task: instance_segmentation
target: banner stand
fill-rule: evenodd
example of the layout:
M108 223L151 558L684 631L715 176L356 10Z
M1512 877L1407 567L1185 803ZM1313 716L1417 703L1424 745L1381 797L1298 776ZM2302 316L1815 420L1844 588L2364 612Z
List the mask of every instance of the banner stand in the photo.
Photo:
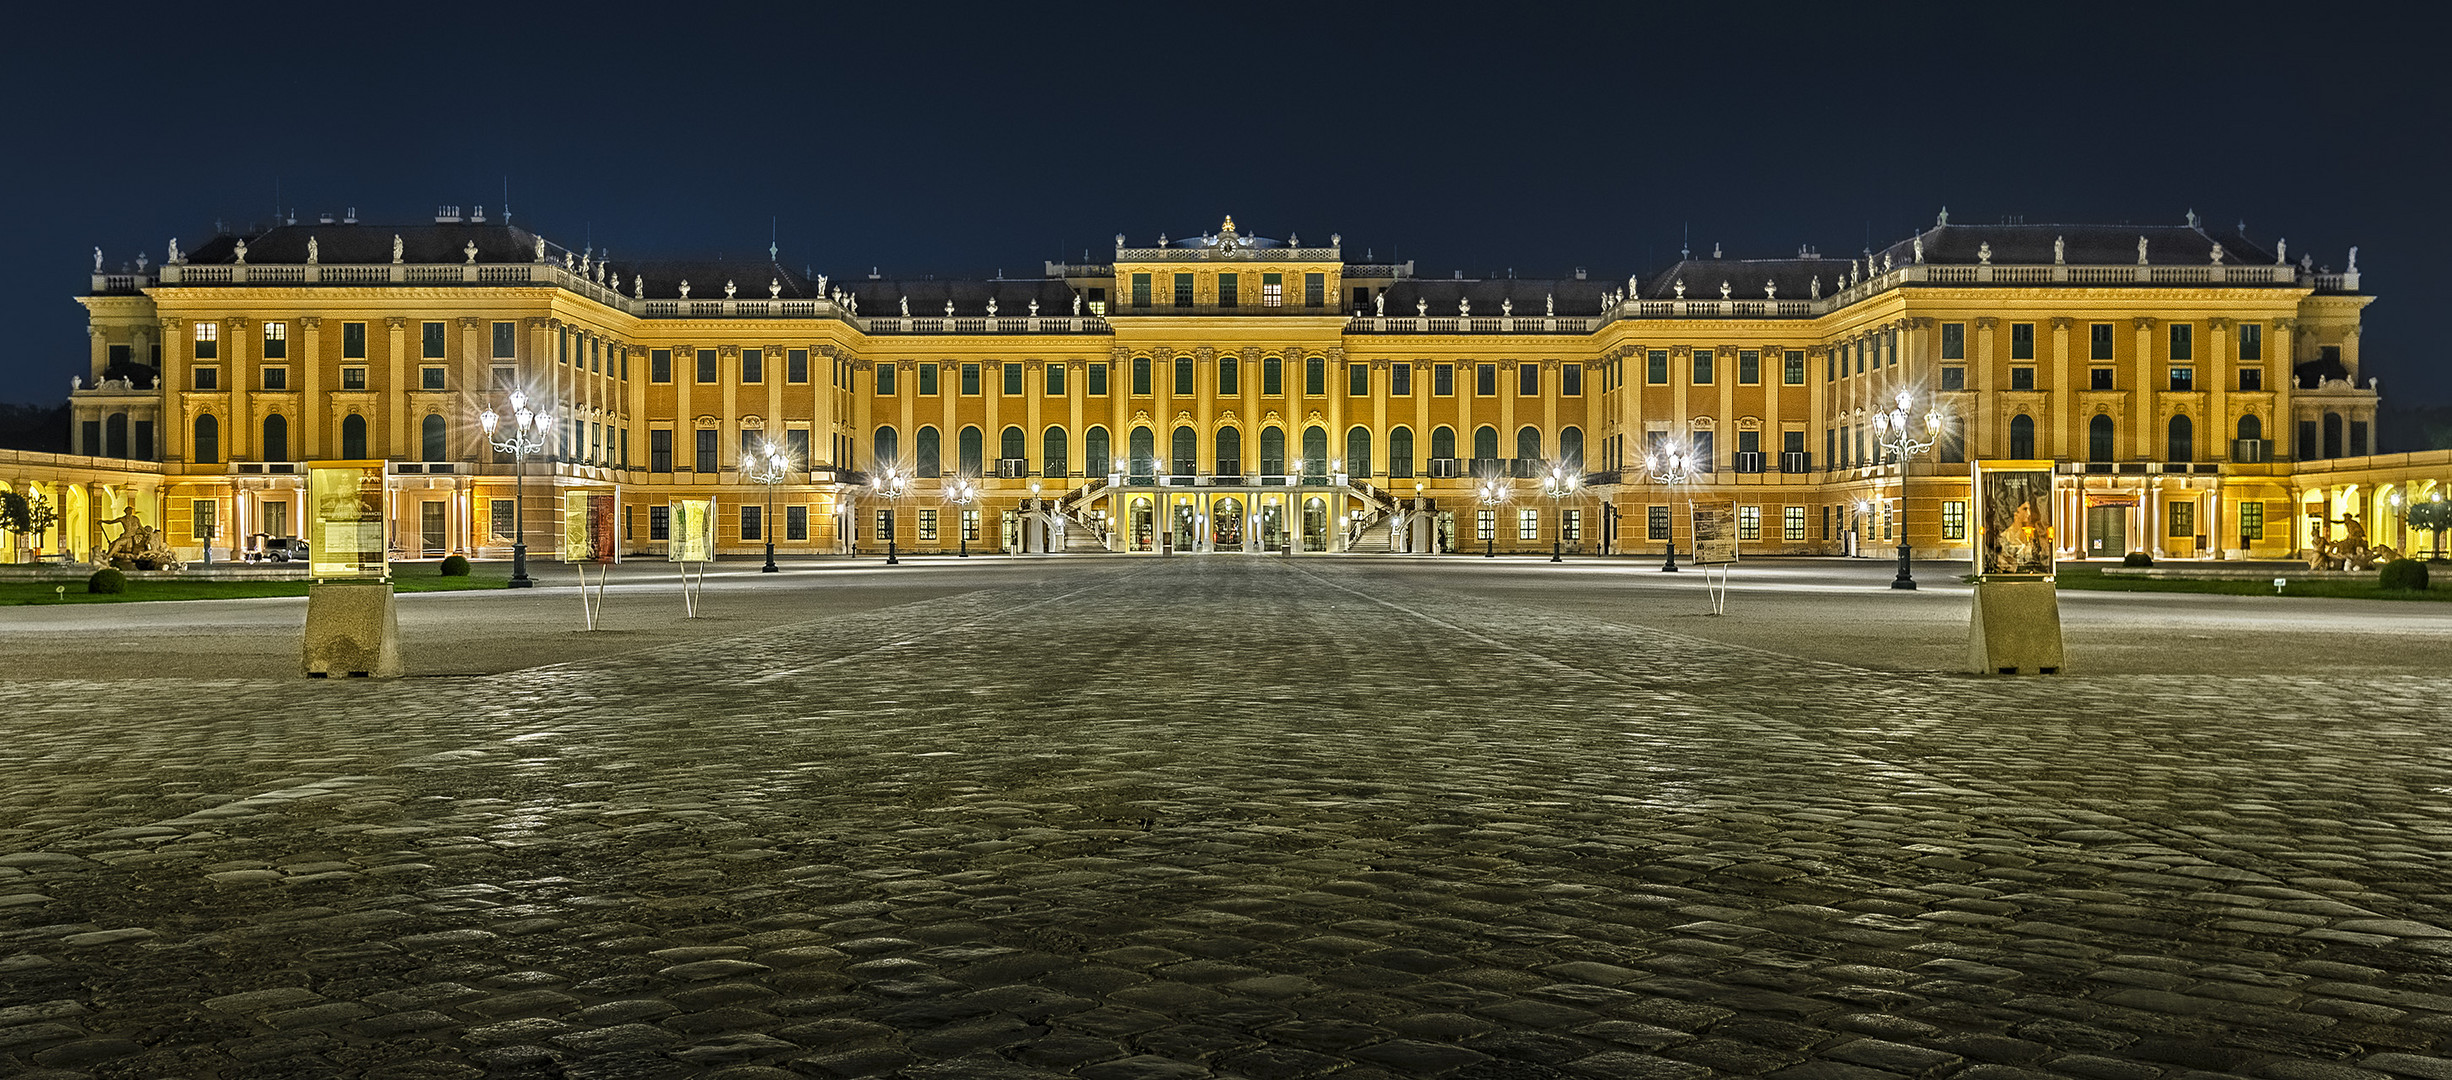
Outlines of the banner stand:
M566 492L564 498L563 559L574 566L578 574L585 630L593 632L598 628L609 566L619 561L619 545L617 539L617 496L612 492L587 490ZM586 570L588 563L595 563L599 569L592 593Z
M679 564L681 569L682 591L685 604L685 618L695 619L699 617L699 602L705 572L703 563L697 564L684 562ZM693 575L693 565L699 567Z
M699 618L706 567L715 559L714 501L710 499L674 499L669 501L667 560L680 568L686 619Z
M1703 570L1707 597L1711 605L1710 616L1725 615L1729 569L1740 559L1736 504L1727 500L1695 501L1690 499L1688 503L1690 522L1690 543L1693 554L1691 564Z
M1728 564L1705 564L1703 568L1707 595L1712 608L1709 614L1717 617L1725 614L1729 568Z
M592 593L586 572L587 562L576 563L579 577L579 594L582 604L586 630L591 631L597 630L606 581L609 576L609 564L599 564L599 571Z

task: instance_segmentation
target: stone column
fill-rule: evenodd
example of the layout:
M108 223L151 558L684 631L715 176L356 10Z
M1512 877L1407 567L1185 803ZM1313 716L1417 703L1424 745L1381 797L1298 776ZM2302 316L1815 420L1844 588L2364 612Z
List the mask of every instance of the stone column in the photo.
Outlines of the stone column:
M2196 419L2197 429L2195 459L2220 463L2230 459L2229 441L2235 431L2229 415L2228 386L2234 366L2231 339L2232 319L2217 318L2209 320L2209 357L2198 364L2200 379L2197 385L2207 392L2207 406ZM2218 544L2217 531L2208 534L2209 541Z
M1105 475L1110 465L1109 461L1092 461L1087 454L1087 390L1086 377L1088 362L1080 360L1061 361L1066 369L1066 418L1069 462L1067 469L1068 477L1077 476L1084 480ZM1110 429L1110 452L1114 444L1114 435ZM1112 378L1108 389L1113 390Z
M1216 404L1215 382L1218 351L1212 347L1200 346L1193 351L1193 385L1196 439L1195 452L1195 473L1211 471L1214 465L1214 452ZM1205 528L1199 543L1201 550L1207 550L1208 533ZM1205 515L1210 511L1205 496L1198 512Z
M2051 321L2054 354L2050 414L2054 419L2054 444L2053 457L2057 460L2068 457L2064 451L2066 440L2072 437L2069 429L2076 411L2076 391L2069 341L2075 320L2068 317L2054 317Z
M321 459L324 453L329 410L317 407L322 401L325 363L320 344L320 327L323 320L316 316L303 316L296 321L301 335L293 356L303 375L300 414L295 418L301 460Z
M2274 320L2268 336L2272 354L2266 384L2273 395L2272 415L2267 418L2266 435L2272 442L2276 459L2296 461L2301 454L2296 443L2295 365L2296 337L2301 322L2296 317Z
M379 458L412 458L418 455L409 452L406 429L412 383L406 374L407 348L405 341L405 328L408 321L405 317L394 316L384 319L388 334L388 382L377 399L388 420L384 430L388 440L388 445L369 448L371 456Z
M1045 472L1043 416L1044 412L1044 381L1046 362L1041 360L1024 361L1023 389L1025 396L1027 425L1025 429L1024 457L1032 462L1031 472L1035 475ZM1062 478L1057 479L1050 496L1062 495ZM1074 450L1068 433L1068 454Z
M2125 421L2132 429L2127 456L2137 460L2152 460L2150 427L2155 396L2153 377L2162 365L2154 346L2154 332L2160 321L2151 317L2134 318L2136 354L2130 367L2132 376L2130 384L2131 408ZM2123 456L2115 446L2115 458Z
M721 345L718 358L718 378L723 398L722 428L718 438L718 454L719 468L725 471L737 470L741 466L739 442L740 422L739 402L741 385L739 366L741 358L739 345ZM855 448L854 459L859 457Z

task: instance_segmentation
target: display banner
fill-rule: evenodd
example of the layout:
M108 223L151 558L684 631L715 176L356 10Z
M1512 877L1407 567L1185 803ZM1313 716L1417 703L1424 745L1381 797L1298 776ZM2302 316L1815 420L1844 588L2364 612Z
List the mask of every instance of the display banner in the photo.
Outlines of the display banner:
M1693 554L1692 562L1698 565L1730 564L1738 561L1738 544L1735 504L1728 501L1698 501L1689 503Z
M384 492L385 464L380 461L335 461L314 463L309 470L309 492L313 509L313 528L309 540L310 574L320 579L388 579L388 539Z
M2048 578L2055 573L2056 542L2053 462L2026 460L2021 461L1980 461L1973 463L1971 490L1975 497L1974 516L1982 531L1974 548L1975 572L1984 579Z
M608 492L573 491L565 493L562 557L565 562L593 562L610 564L618 561L615 496Z
M669 502L668 561L680 563L713 561L715 548L715 521L713 500L674 499Z

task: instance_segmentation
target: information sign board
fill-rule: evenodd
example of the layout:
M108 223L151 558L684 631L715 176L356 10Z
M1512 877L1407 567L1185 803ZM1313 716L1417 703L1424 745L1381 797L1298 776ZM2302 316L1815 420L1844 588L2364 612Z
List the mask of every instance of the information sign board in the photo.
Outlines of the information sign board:
M2046 460L1995 460L1974 462L1971 487L1974 494L1974 517L1981 531L1974 549L1975 572L1984 579L2044 579L2055 574L2056 535L2053 462Z
M615 497L611 492L573 491L564 494L565 505L562 557L565 562L613 563L618 561Z
M322 579L385 579L389 576L384 462L378 461L336 461L316 463L309 468L309 489L314 523L309 538L310 575Z
M1714 500L1689 503L1693 554L1692 562L1698 565L1730 564L1738 561L1738 542L1735 505L1730 501Z
M713 561L715 544L713 500L674 499L669 502L668 561L680 563Z

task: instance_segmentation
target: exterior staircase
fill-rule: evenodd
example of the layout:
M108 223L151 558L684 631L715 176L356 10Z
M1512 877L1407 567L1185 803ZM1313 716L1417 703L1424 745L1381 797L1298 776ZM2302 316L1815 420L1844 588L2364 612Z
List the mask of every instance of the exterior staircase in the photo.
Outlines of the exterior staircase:
M1350 492L1363 501L1364 516L1351 527L1344 550L1350 553L1390 553L1394 551L1393 524L1405 504L1398 497L1363 480L1349 480L1347 486Z

